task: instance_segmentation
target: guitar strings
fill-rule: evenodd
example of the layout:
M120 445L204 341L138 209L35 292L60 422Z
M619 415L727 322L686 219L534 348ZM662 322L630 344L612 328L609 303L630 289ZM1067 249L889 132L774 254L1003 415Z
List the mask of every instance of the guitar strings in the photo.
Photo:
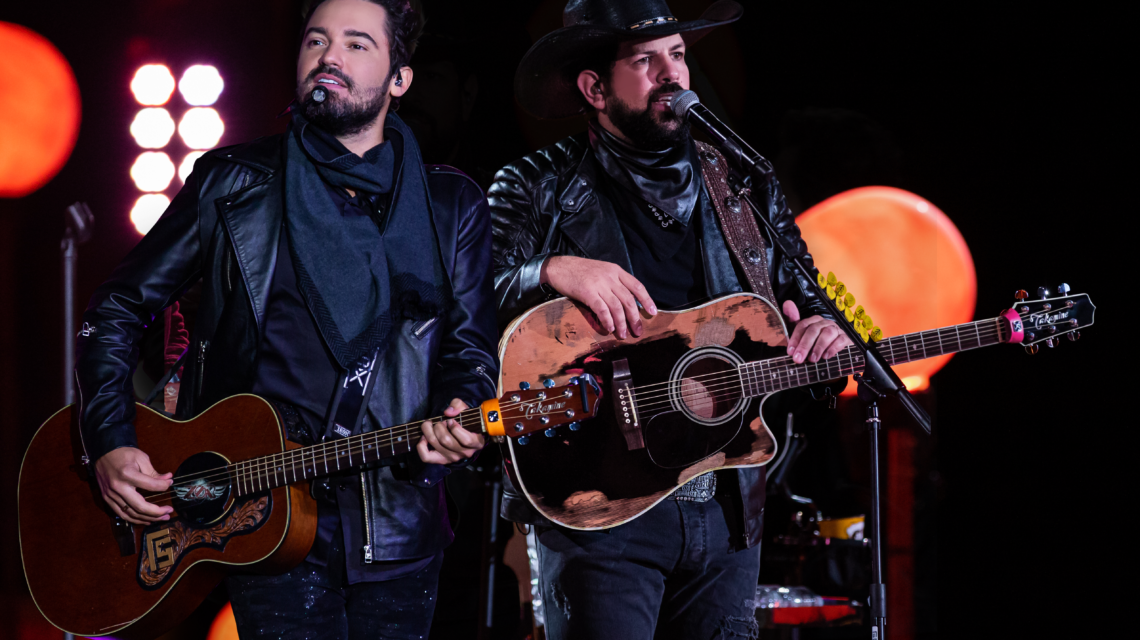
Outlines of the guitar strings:
M765 386L770 379L767 374L776 373L781 376L776 381L800 383L792 386L802 386L839 378L860 370L854 361L862 362L862 358L854 355L854 347L846 346L834 357L814 363L795 363L789 356L780 356L745 364L733 370L683 378L631 388L635 401L640 403L672 397L677 393L684 393L678 389L686 382L693 381L708 387L718 384L731 384L739 386L743 382ZM892 360L909 353L904 344L890 345L884 356ZM983 340L1001 335L1001 330L988 330L977 334L978 345L958 349L963 351L981 347ZM831 377L830 363L834 361L841 373L838 377ZM937 347L941 350L949 343L956 342L956 338L942 339ZM646 393L644 389L668 385L667 389L656 388L649 392L655 394L638 397L638 393ZM810 379L812 374L820 376L821 368L825 376L814 382ZM935 347L928 341L922 345L924 350ZM754 366L751 372L742 371L744 366ZM851 373L843 373L845 368L851 369ZM761 364L767 369L754 368ZM848 364L841 362L846 356ZM754 376L751 381L747 376Z
M312 458L314 471L321 461L325 461L327 469L330 452L337 463L346 455L350 458L358 453L362 460L368 451L375 451L406 441L410 443L421 438L420 422L413 422L355 436L290 450L207 470L195 476L183 476L166 491L146 496L147 501L165 499L174 495L173 488L191 485L201 481L215 481L229 476L231 486L236 481L256 482L259 477L267 478L272 474L285 474L289 471L295 471L299 461L302 468L308 468L308 458ZM453 418L464 428L480 425L482 418L477 408L466 410ZM525 413L514 415L504 412L503 421L527 417ZM505 404L509 409L532 401L521 401ZM443 416L429 419L434 422L444 420ZM341 448L341 442L347 443L347 447ZM403 434L398 433L403 428Z
M929 334L934 333L939 340L941 345L946 337L941 332L952 330L956 330L967 325L975 325L974 332L978 332L978 326L997 322L1000 318L991 318L953 326L890 337L877 344L885 344L894 349L894 341L910 339L916 343L921 339L922 344L929 342ZM638 389L642 389L669 384L675 381L664 381L639 386ZM790 356L777 356L770 359L762 360L757 362L767 363L780 358L785 358L790 360ZM984 327L988 331L995 329L1000 333L1001 328L995 324L995 327ZM697 379L704 376L693 376L692 379ZM848 350L853 347L844 347ZM959 335L956 331L955 338ZM716 374L705 374L705 376Z
M674 400L694 411L710 407L723 400L735 401L747 397L743 394L744 389L739 377L716 385L705 385L699 392L707 392L707 394L694 398L692 392L688 392L689 400L685 399L686 393L683 389L667 394L660 394L638 399L634 393L635 408L639 414L644 414L646 420L663 412L655 410L665 406L674 406ZM771 390L774 392L840 378L825 378L812 383L809 377L807 382L799 381L797 373L797 379L785 378L781 381L795 383L790 386ZM847 366L840 364L840 377L859 372L860 367L855 365L853 357ZM684 379L672 382L678 386L690 379ZM974 347L964 348L961 351L984 346L980 344ZM845 367L849 367L849 371L844 372Z
M321 449L320 456L328 467L328 445L333 443L333 454L338 464L342 456L347 455L359 454L363 460L365 453L373 447L380 448L393 445L406 439L410 443L421 438L423 432L413 432L407 427L418 427L420 422L396 426L377 432L372 432L355 437L358 443L351 443L343 450L339 449L340 440L282 452L209 470L205 474L188 478L184 476L180 479L188 481L172 484L171 488L192 484L199 481L229 476L234 480L243 481L259 481L264 476L268 485L269 472L286 474L288 470L296 471L297 462L302 462L302 468L306 468L305 453L312 453L315 473L317 464L317 448ZM726 397L732 397L736 394L715 393L727 387L741 388L741 373L739 368L731 372L715 372L683 379L635 387L634 390L643 391L647 388L669 384L673 387L680 387L686 382L699 380L706 383L703 390L709 394L685 403L689 407L708 405ZM925 352L928 335L933 332L938 339L940 349L948 342L957 341L961 350L961 337L957 328L964 325L910 334L920 339ZM819 374L818 367L821 363L837 360L847 351L852 350L849 346L832 358L818 363L804 363L787 365L791 358L785 356L749 363L771 365L777 360L786 372L795 367L816 367L815 374ZM463 427L474 426L481 423L482 418L477 409L469 409L453 418ZM635 399L640 403L639 409L645 410L655 408L664 404L671 404L670 400L651 402L660 398L669 398L673 392ZM905 345L894 344L900 336L896 336L887 340L890 355L895 356L899 346L906 353ZM162 493L149 495L147 499L163 499L174 496L170 490ZM534 402L533 400L501 404L500 410ZM978 324L995 322L996 318L966 324L975 324L975 334L980 342L981 334L977 329ZM1001 327L987 327L985 338L1001 332ZM806 370L795 373L797 383L801 375L807 376L809 385L811 372ZM528 416L524 415L510 416L503 414L503 421ZM948 329L955 329L954 336L942 335ZM371 436L374 441L369 448L364 441ZM393 433L402 427L405 432L401 437ZM854 359L849 357L849 364L855 372ZM708 384L716 382L729 383L714 387ZM842 373L844 366L839 362L840 375L850 375ZM444 417L435 417L432 421L442 420ZM234 478L232 471L239 471L238 475ZM474 415L464 416L470 411ZM683 389L680 393L685 396ZM719 376L719 380L713 376Z
M858 372L862 365L862 358L853 353L853 347L846 347L831 358L814 363L789 364L787 356L760 361L765 365L773 364L765 370L754 369L750 372L742 370L743 366L733 371L725 371L717 378L703 378L696 376L669 381L669 389L653 389L652 394L638 396L638 392L645 393L641 388L633 387L634 399L641 407L652 401L673 397L679 393L686 393L680 388L687 382L694 381L709 390L718 390L728 386L743 387L743 384L766 387L775 381L778 390L790 382L793 387L836 379ZM902 353L906 353L906 348L894 348L884 355L893 361ZM832 375L833 364L839 370L839 375ZM983 346L979 345L960 349L964 351ZM778 374L778 378L769 378L772 373ZM982 339L993 337L992 335L983 335ZM810 380L813 374L818 380ZM845 356L848 362L843 362Z

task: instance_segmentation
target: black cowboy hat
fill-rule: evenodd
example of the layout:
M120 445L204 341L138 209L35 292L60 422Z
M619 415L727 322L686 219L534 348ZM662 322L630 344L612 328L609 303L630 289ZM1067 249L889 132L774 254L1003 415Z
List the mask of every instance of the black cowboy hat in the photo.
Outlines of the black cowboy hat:
M532 46L520 63L515 76L515 96L526 111L539 118L558 118L571 116L583 112L585 108L575 81L566 74L566 68L582 61L601 46L611 46L621 41L681 34L687 45L691 45L716 27L738 20L744 11L741 5L732 0L719 0L710 6L698 20L682 22L673 17L664 0L569 0L563 14L564 27L545 35Z

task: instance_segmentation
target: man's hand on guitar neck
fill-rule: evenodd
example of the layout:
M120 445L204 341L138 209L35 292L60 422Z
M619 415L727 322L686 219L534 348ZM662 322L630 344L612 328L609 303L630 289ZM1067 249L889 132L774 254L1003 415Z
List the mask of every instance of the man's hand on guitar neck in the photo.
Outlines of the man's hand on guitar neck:
M555 289L559 293L588 306L596 316L603 330L614 334L621 339L626 339L629 333L639 337L642 332L642 319L637 303L651 316L657 315L657 309L645 288L636 278L618 266L607 262L570 256L552 256L542 266L541 282Z
M796 325L788 341L788 355L799 364L809 359L812 363L835 356L841 349L852 344L844 332L835 322L817 315L801 320L799 311L794 301L788 300L782 304L783 313Z
M95 474L104 499L116 515L133 524L144 525L163 520L168 520L174 508L150 503L138 492L139 488L154 492L168 491L172 483L173 473L158 474L150 463L149 456L137 448L129 447L120 447L109 452L98 459L95 465Z
M417 452L424 463L444 465L455 463L471 457L485 445L483 436L467 430L453 418L469 407L461 399L454 399L443 413L448 420L434 422L426 420L422 425L424 437L417 444Z

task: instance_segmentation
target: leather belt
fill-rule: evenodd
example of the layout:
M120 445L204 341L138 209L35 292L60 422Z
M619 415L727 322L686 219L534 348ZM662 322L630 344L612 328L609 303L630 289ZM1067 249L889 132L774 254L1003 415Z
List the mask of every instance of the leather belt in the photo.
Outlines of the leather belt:
M694 478L679 488L671 496L672 499L679 501L706 502L714 497L716 489L716 473L711 471Z

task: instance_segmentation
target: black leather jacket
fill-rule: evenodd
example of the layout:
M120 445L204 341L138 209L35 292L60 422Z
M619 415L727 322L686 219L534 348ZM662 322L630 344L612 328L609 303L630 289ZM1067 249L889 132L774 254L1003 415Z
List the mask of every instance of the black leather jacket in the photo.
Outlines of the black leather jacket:
M592 154L585 132L563 140L507 166L498 173L488 193L493 218L495 282L500 328L529 308L549 299L540 284L541 266L550 255L570 255L612 262L632 273L632 267L613 204L596 186L603 170ZM796 275L784 256L769 243L767 258L774 291L780 302L793 299L804 317L819 314L830 318L815 293L815 285ZM765 466L736 470L743 510L738 544L749 547L759 543L762 532L765 495ZM702 250L708 276L707 291L723 294L741 290L740 283L746 282L729 251L709 251L710 243L703 243ZM812 261L776 180L767 185L772 208L766 213L785 241L805 255L809 266ZM505 477L502 515L510 520L535 524L549 524ZM554 217L560 212L559 228L548 253L541 253ZM717 278L716 274L735 273L739 277ZM762 202L763 192L755 188L757 202Z
M202 279L201 301L182 381L177 414L181 420L197 415L221 399L251 390L274 271L283 213L284 145L280 135L210 152L197 161L194 171L161 219L96 291L84 315L76 369L84 446L91 463L113 448L136 445L133 423L135 408L130 380L137 358L137 342L144 326L195 282ZM497 373L495 313L490 262L491 240L490 218L483 192L466 176L450 167L428 166L425 170L433 222L455 298L445 316L434 321L404 322L382 358L368 409L374 423L387 426L415 421L437 413L455 397L474 403L494 396ZM425 557L443 549L452 539L441 480L450 470L437 465L425 465L413 454L407 456L410 473L398 481L391 466L364 472L363 488L371 520L371 543L375 560Z

